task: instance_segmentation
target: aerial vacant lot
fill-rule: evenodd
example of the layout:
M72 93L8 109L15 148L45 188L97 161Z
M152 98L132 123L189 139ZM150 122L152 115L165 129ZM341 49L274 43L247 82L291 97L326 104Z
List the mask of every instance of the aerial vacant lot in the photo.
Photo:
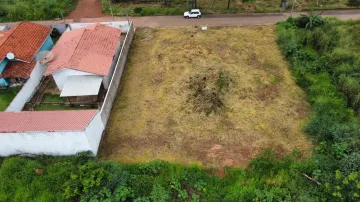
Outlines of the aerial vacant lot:
M144 162L160 159L188 164L196 162L207 167L244 166L252 159L266 148L274 148L280 157L296 148L302 152L305 157L309 155L312 146L307 135L301 129L309 114L309 107L304 93L294 82L288 70L288 65L283 59L275 41L275 27L271 26L211 28L205 32L197 28L138 29L133 43L126 68L100 150L100 156L105 159L117 160L125 163Z

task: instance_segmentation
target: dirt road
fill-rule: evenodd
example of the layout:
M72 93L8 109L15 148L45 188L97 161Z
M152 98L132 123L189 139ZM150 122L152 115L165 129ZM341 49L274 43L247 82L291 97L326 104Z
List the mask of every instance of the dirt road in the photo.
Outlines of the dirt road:
M69 19L73 19L74 22L80 22L82 18L98 18L106 16L106 15L102 13L102 9L99 0L79 0L79 2L76 8L70 15L65 18Z
M136 27L160 27L183 26L198 26L202 25L213 26L245 25L273 24L287 19L291 14L289 13L275 13L271 14L230 14L208 15L203 16L203 18L199 19L185 19L181 16L160 16L138 17L129 17L129 21L133 21ZM333 16L343 20L348 19L360 19L360 10L339 10L335 11L327 11L323 12L323 17L329 16ZM93 18L86 18L86 10L82 15L81 19L66 19L66 23L81 22L99 22L120 21L128 20L126 17L117 17L105 16ZM63 24L65 22L61 20L62 21L36 21L37 23L45 25ZM299 16L300 14L304 14L307 12L296 12L291 15L294 16ZM0 25L6 25L13 26L18 23L0 23Z
M198 26L202 25L213 26L245 25L274 24L280 21L286 20L290 16L298 16L301 14L306 14L306 12L297 12L292 14L288 13L255 14L229 14L207 15L204 16L200 19L185 19L181 16L160 16L138 17L129 17L129 20L133 21L136 27L160 27L183 26ZM330 16L334 16L340 19L360 19L360 10L345 10L343 11L327 11L323 12L323 17ZM81 22L91 22L118 21L127 20L127 17L115 17L107 16L100 18L85 18L81 19Z

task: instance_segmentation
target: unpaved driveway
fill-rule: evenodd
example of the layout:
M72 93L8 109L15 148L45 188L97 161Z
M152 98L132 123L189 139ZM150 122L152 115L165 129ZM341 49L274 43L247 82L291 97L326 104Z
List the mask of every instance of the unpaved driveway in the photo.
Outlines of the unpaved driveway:
M102 9L101 7L100 0L79 0L79 2L75 10L68 16L67 15L67 19L73 19L74 22L80 22L82 18L98 18L106 16L106 15L102 13Z

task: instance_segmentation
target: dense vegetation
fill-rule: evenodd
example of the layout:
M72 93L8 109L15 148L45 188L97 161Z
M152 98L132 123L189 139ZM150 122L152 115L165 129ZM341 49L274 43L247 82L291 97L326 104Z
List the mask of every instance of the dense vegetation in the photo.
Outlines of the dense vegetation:
M61 18L63 13L63 16L65 16L71 12L75 8L78 1L76 0L2 0L0 4L0 21L21 21L42 20L46 20L50 19Z
M358 115L359 105L360 91L359 69L360 65L359 44L360 33L359 31L360 21L351 21L343 22L333 18L326 19L325 22L321 17L312 14L308 17L303 17L296 19L289 18L287 22L278 24L278 42L290 64L297 83L307 91L309 101L312 105L313 111L313 117L304 129L318 142L312 161L317 164L317 169L313 171L313 174L328 187L343 175L351 177L358 175L353 173L359 171L360 165L360 153L359 149L360 133L360 123ZM339 185L335 187L333 196L348 200L354 200L358 197L358 193L353 193L355 187L350 190ZM349 187L351 182L344 180L345 187ZM335 178L332 174L336 171Z
M0 201L359 201L360 177L359 173L360 159L360 123L357 113L359 106L357 102L359 79L356 80L360 67L358 39L360 21L352 21L342 22L335 19L323 19L319 16L313 16L289 20L278 25L278 42L288 60L297 83L307 91L309 101L312 105L313 113L305 129L318 145L315 149L312 158L306 161L298 161L300 154L296 152L282 159L277 159L272 150L267 150L263 155L252 161L246 169L238 168L225 168L225 178L216 177L213 170L203 169L197 166L190 167L158 161L142 164L125 165L117 163L100 161L83 154L71 157L49 157L43 156L34 158L12 157L0 160Z

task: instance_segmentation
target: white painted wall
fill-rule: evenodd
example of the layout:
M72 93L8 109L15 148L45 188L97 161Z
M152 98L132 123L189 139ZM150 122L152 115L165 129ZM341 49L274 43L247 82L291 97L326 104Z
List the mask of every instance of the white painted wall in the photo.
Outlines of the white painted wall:
M68 76L79 75L94 75L94 74L86 72L70 69L63 69L63 70L53 73L52 75L59 90L62 90L66 80Z
M58 155L70 155L75 154L82 151L87 151L91 150L90 146L86 138L85 132L55 132L21 133L0 133L0 156L6 156L20 154L35 154Z
M105 128L101 118L100 113L97 113L93 120L91 121L85 131L85 134L92 151L95 155L97 154L98 150L102 135L102 131L103 132Z
M122 30L122 33L127 33L130 26L131 20L130 23L127 21L116 21L114 22L100 22L100 24L108 25L108 26L120 29ZM82 28L93 24L95 23L71 23L67 29L66 31L74 30L77 29Z
M0 26L0 28L1 31L5 30L9 30L8 26L7 25L4 25Z
M12 101L6 110L6 112L18 112L22 110L25 105L32 97L35 93L39 85L43 75L47 68L47 66L43 66L38 62L37 62L28 80Z

